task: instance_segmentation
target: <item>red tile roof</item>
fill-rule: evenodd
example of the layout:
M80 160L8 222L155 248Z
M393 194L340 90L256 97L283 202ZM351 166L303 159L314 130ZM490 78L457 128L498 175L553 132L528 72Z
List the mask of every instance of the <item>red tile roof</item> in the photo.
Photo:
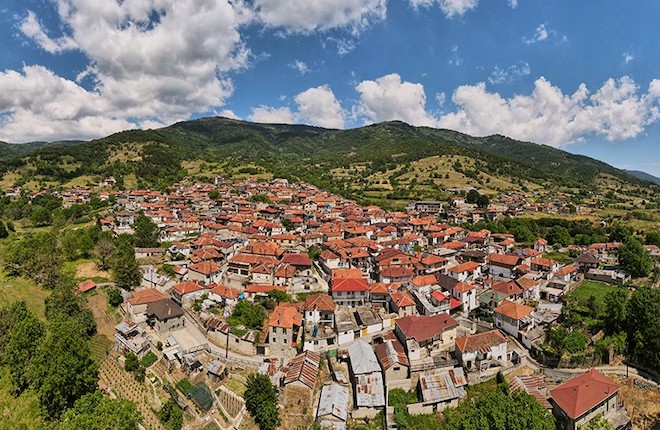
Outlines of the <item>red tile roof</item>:
M220 271L218 264L211 260L206 261L202 262L189 266L189 271L194 271L205 275L209 275Z
M480 267L480 265L474 262L470 261L449 268L448 270L453 273L472 272L476 270L476 269Z
M334 278L332 282L332 292L359 292L368 291L368 284L366 279L362 278Z
M176 291L181 294L181 295L198 291L204 289L197 282L189 281L181 283L180 283L173 286L172 289Z
M471 352L488 350L492 347L507 342L506 337L497 329L496 329L482 333L456 338L455 341L456 347L462 352Z
M315 310L330 312L335 312L336 306L331 296L324 293L320 293L311 295L306 298L305 303L304 310Z
M523 319L531 313L534 309L528 306L519 304L505 299L499 306L493 309L494 312L504 315L512 319L519 320Z
M444 313L431 316L408 316L396 319L396 324L407 340L413 338L418 342L422 342L433 338L452 328L458 327L459 323L449 315Z
M78 284L78 291L82 292L86 292L90 290L95 288L97 286L96 282L90 279L83 281Z
M289 306L278 305L270 316L268 320L268 325L274 327L292 328L294 326L301 326L303 317L297 310L295 307Z
M614 382L595 369L591 370L566 382L551 390L550 395L554 400L569 417L576 419L592 408L598 405L618 391L619 386Z
M132 297L128 299L128 303L132 305L140 305L168 299L168 296L167 296L154 288L149 288L141 290L135 291L132 293Z

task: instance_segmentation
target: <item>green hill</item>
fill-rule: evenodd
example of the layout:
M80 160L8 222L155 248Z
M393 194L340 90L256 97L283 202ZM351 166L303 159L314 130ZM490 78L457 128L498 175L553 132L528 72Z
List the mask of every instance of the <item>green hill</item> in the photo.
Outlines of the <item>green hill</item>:
M397 120L349 130L332 130L301 125L259 124L217 117L177 123L157 130L129 130L88 142L33 143L24 145L0 144L1 172L19 184L34 181L52 185L63 184L80 177L99 178L109 175L134 180L134 185L164 188L188 175L209 175L270 174L297 180L305 180L324 188L363 200L378 199L435 198L449 185L467 185L493 191L522 187L579 188L595 186L601 178L607 177L619 184L641 184L642 180L604 163L585 156L575 155L547 146L513 140L499 135L477 138L453 131L411 126Z

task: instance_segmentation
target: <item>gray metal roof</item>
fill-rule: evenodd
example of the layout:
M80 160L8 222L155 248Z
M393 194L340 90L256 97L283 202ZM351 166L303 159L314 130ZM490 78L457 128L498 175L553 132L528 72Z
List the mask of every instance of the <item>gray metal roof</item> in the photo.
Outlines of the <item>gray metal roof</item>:
M349 346L348 351L351 367L354 375L368 374L376 372L380 373L381 369L377 360L377 358L371 346L363 340L359 339Z
M348 416L349 398L349 388L336 383L330 385L326 385L322 388L317 415L318 419L328 415L334 416L346 422Z

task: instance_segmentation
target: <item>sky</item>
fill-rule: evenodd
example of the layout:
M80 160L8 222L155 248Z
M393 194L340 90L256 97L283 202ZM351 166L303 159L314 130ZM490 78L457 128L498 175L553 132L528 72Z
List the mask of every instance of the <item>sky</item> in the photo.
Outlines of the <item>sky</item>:
M591 156L621 168L642 170L660 177L660 2L656 0L248 0L0 0L0 140L18 143L40 140L92 139L130 128L157 128L182 120L218 115L259 122L298 123L333 128L351 128L387 120L401 120L411 124L453 129L477 136L501 134Z

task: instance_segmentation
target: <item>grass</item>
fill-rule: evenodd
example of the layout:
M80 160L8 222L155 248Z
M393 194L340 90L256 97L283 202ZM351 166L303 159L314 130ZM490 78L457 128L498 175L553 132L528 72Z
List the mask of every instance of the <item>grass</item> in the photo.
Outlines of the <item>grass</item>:
M444 423L439 419L438 415L434 414L413 415L409 414L406 407L407 405L417 403L418 401L416 392L407 392L398 388L389 391L388 396L388 401L389 405L394 407L394 416L398 425L402 430L423 429L440 429L444 428Z
M246 390L246 386L240 381L236 379L230 378L227 381L227 388L239 396L243 396Z
M159 359L157 357L151 350L140 362L143 367L147 368L153 364Z
M543 257L549 258L565 265L571 264L574 260L568 256L568 253L558 252L545 252Z
M33 281L20 277L12 278L8 278L4 273L0 272L0 297L3 304L8 304L20 301L26 302L28 308L38 316L41 320L45 320L45 299L49 296L50 291L36 285Z
M193 386L193 384L188 380L184 378L185 379L183 379L176 383L176 388L182 393L187 396L187 395L189 391Z
M598 304L601 309L605 306L605 297L610 291L621 288L626 288L615 285L592 280L584 280L581 284L570 293L568 299L574 299L580 302L586 302L591 296L595 297Z
M467 395L465 401L475 398L480 397L493 391L497 389L497 383L495 377L488 380L474 385L469 385L466 387Z
M8 430L23 429L21 430L43 429L45 424L41 416L37 396L33 391L29 390L17 397L11 396L11 384L8 371L5 367L0 367L0 412L2 415L0 422L0 430Z

